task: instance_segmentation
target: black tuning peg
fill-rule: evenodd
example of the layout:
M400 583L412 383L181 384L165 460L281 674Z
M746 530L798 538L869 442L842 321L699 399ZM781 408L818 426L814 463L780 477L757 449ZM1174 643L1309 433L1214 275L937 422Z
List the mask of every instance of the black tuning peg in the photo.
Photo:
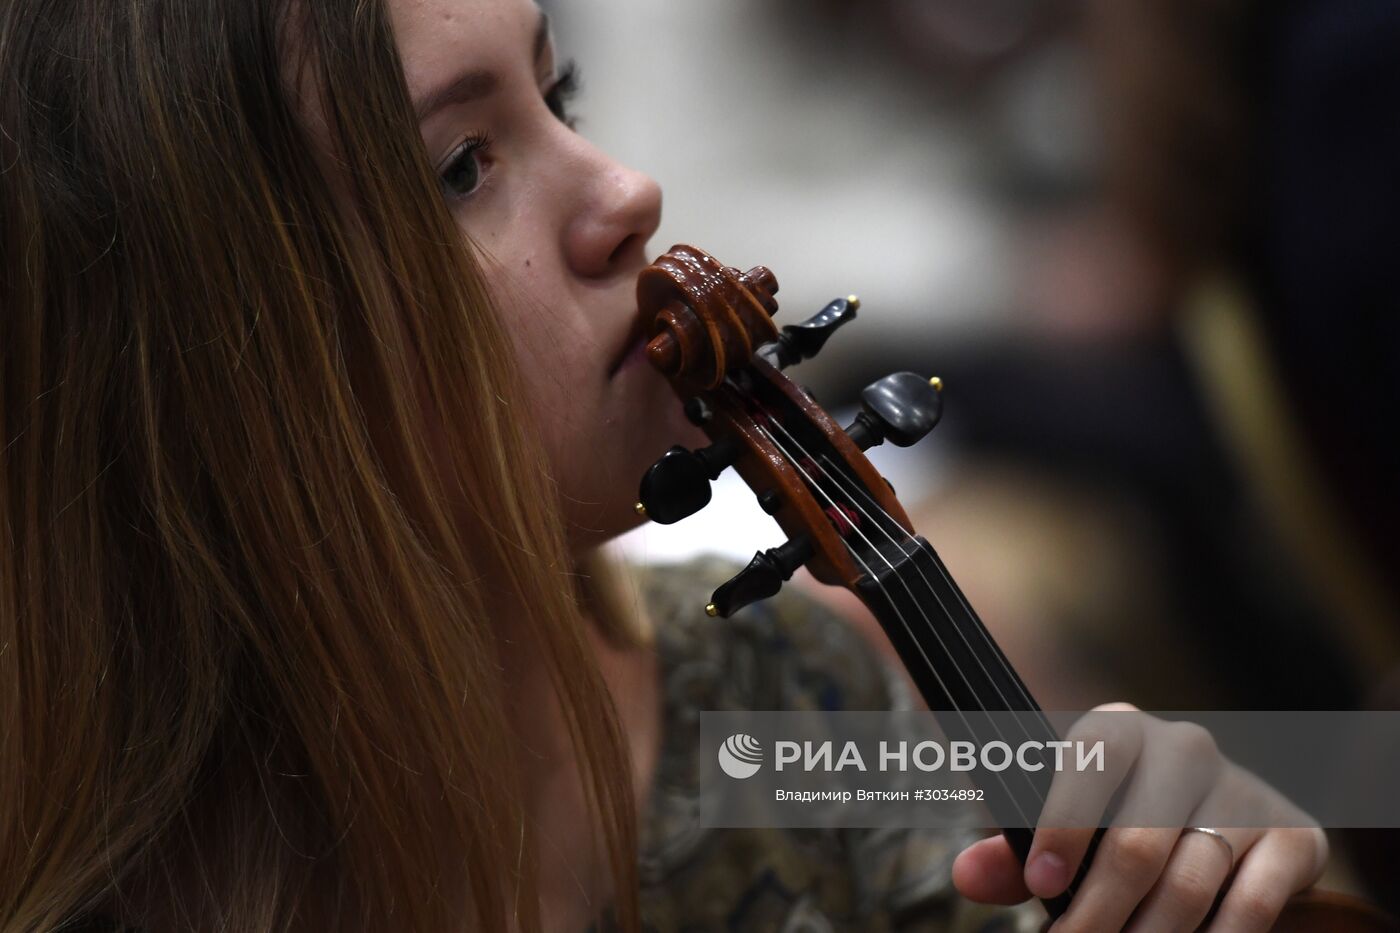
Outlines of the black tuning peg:
M758 355L776 368L782 369L813 357L821 350L827 340L836 330L856 317L860 302L855 295L830 301L819 313L800 324L785 326L775 341L766 344L758 349Z
M795 571L813 556L814 550L810 540L804 535L799 535L777 547L756 553L751 562L731 579L715 590L706 609L707 615L727 618L744 606L777 594L783 582L789 579Z
M845 431L863 451L888 440L900 447L908 447L920 440L937 424L941 415L941 379L928 379L910 372L888 375L869 386L862 393L863 410Z
M642 479L636 508L638 513L659 524L672 524L695 513L708 504L711 498L710 482L737 459L741 447L733 439L725 438L707 447L692 452L681 446L673 447L650 468Z

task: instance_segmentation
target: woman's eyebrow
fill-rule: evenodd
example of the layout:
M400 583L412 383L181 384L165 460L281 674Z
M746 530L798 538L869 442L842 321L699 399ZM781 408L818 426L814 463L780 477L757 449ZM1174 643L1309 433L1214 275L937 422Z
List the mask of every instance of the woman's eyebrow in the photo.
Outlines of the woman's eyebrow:
M465 104L485 98L494 93L499 84L499 77L493 72L481 69L473 69L458 74L447 82L423 95L414 104L415 115L420 123L437 111L450 104ZM533 43L532 58L537 64L549 42L550 28L548 15L540 11Z

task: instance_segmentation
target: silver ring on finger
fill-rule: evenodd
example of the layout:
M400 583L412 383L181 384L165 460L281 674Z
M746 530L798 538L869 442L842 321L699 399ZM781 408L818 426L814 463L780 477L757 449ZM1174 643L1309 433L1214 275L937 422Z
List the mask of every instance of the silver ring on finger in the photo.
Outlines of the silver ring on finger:
M1200 833L1210 837L1218 841L1224 848L1230 865L1233 866L1235 862L1235 855L1233 846L1227 838L1219 831L1212 828L1191 826L1183 828L1183 833L1188 832Z

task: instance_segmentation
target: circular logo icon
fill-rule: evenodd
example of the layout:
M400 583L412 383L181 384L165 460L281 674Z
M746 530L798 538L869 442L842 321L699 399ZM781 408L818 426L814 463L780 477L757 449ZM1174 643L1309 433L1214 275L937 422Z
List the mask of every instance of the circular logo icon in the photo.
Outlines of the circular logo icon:
M718 758L721 768L730 778L745 779L755 774L761 766L763 756L761 744L749 734L736 734L731 736L719 747Z

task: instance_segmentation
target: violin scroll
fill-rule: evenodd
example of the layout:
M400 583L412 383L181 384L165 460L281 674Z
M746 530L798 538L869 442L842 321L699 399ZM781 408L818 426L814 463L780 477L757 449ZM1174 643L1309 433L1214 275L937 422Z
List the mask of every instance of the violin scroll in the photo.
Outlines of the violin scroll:
M757 495L760 505L788 535L788 544L756 554L752 564L716 593L710 607L724 617L749 603L772 595L802 565L822 582L851 587L893 558L877 551L912 535L910 522L885 481L863 456L863 447L888 439L898 444L912 443L934 426L941 408L926 379L910 374L891 376L866 390L866 408L850 436L804 391L781 371L817 354L836 331L855 318L861 302L854 295L833 300L807 321L778 329L773 322L778 284L771 271L760 265L742 273L691 246L679 245L658 259L638 277L638 306L652 320L648 357L684 402L687 417L714 442L699 452L673 447L644 475L636 511L649 519L668 525L702 509L711 499L710 482L732 466Z
M652 335L646 351L651 364L674 382L701 390L718 388L731 368L746 365L757 347L778 338L778 331L770 319L777 309L778 282L771 271L759 265L743 273L719 263L709 254L689 246L677 245L641 273L638 282L638 301L644 312L654 314Z

